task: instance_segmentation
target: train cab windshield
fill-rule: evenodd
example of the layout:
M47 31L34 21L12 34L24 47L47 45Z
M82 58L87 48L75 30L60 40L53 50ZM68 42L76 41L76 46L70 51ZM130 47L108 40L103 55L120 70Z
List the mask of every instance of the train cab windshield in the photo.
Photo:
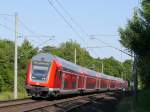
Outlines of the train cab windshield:
M50 66L50 63L42 62L33 62L32 67L32 74L31 78L32 80L41 81L46 81L47 79L48 74Z

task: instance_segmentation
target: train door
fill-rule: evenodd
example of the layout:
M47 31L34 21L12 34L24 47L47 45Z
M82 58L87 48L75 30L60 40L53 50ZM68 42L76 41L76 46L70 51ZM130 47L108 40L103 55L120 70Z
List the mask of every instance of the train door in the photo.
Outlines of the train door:
M54 82L54 88L58 88L61 89L62 83L62 71L60 70L56 70L56 72Z
M101 90L107 90L108 86L108 82L107 79L101 78L101 82L100 86Z
M96 81L97 81L95 77L87 77L87 78L86 82L87 80L86 85L86 89L95 89L96 87Z
M62 81L63 85L63 89L66 90L73 90L77 89L77 77L78 75L74 73L70 72L63 71L63 83Z
M78 89L83 89L84 87L84 76L82 75L81 74L78 78Z
M96 85L96 89L99 89L100 82L100 78L97 78Z

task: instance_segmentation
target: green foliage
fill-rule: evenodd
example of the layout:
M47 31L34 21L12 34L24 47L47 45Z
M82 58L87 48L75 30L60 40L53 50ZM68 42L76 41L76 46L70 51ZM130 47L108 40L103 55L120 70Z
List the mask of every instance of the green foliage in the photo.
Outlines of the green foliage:
M123 70L124 78L128 80L130 80L131 76L132 66L132 61L130 60L126 60L121 64L123 64L122 67L123 65Z
M104 61L105 65L103 66L105 66L104 71L106 74L111 75L118 77L120 77L122 73L123 69L122 71L121 63L113 58L114 57L109 57L111 58L104 59Z
M124 28L120 28L119 31L121 38L120 42L131 52L134 52L136 55L138 59L138 73L140 76L140 78L144 87L150 87L150 69L150 59L149 61L150 53L150 18L150 1L148 0L143 0L142 3L142 8L141 10L139 9L134 12L134 15L132 19L128 21L128 23L126 27Z
M103 61L104 69L104 73L110 75L112 75L118 77L123 77L125 79L130 80L131 68L131 60L126 60L123 64L112 57L103 59L97 58L96 59L92 57L89 53L85 48L81 48L81 46L77 43L74 41L70 40L66 42L61 44L58 48L52 46L48 46L44 47L43 48L40 52L51 52L53 54L63 58L74 63L74 56L75 50L76 48L77 60L77 64L99 72L102 72L102 63Z
M149 101L150 95L150 90L140 90L138 93L138 100L136 102L132 102L134 101L133 97L127 97L123 98L123 99L119 104L117 110L117 112L150 112L150 105Z
M0 101L9 100L13 99L13 92L9 91L3 91L5 92L1 92L0 95ZM19 99L26 98L28 97L26 93L24 92L20 92L19 91L18 96Z
M104 64L104 73L108 74L109 75L113 75L119 77L126 75L130 75L130 69L131 67L130 60L126 60L121 66L121 63L112 57L103 59L97 58L96 59L92 57L86 49L81 47L78 43L72 40L70 40L61 44L59 47L51 46L47 46L43 47L41 51L38 51L38 49L33 47L29 41L25 39L21 46L18 47L18 84L19 92L23 94L23 95L20 96L26 96L25 91L25 76L27 71L27 67L29 60L30 59L39 52L49 52L53 54L63 58L69 61L74 62L74 52L76 48L77 54L77 64L87 68L101 72L102 70L102 60ZM6 96L0 96L0 97L10 99L8 98L12 98L13 85L14 69L14 44L12 41L4 40L0 40L0 86L0 91L1 93L6 91ZM127 72L126 74L123 70L123 68L128 69ZM128 77L124 77L124 78L129 79L129 77Z
M50 52L54 55L60 56L61 55L59 49L53 46L45 46L45 48L44 46L40 52L46 53Z
M34 48L28 40L24 40L23 44L19 47L19 58L18 63L19 61L18 66L18 76L19 90L19 91L23 92L21 91L25 91L25 88L24 90L25 86L25 77L27 70L27 66L30 58L31 59L36 53L37 55L38 49L36 48Z
M14 43L10 41L6 40L0 40L0 81L1 79L0 85L0 89L1 91L6 89L11 90L12 90L13 86L13 62L14 64L13 57L14 52L13 54L14 51L13 49L14 47Z
M13 86L14 70L14 43L12 41L6 40L0 40L0 92L3 91L13 91ZM33 50L33 47L26 39L21 46L22 47L19 47L18 64L18 81L19 91L25 91L24 88L25 76L27 69L28 60L34 55L37 53L37 49ZM32 52L27 52L30 51Z
M150 105L149 101L150 95L150 90L140 90L138 94L138 101L136 103L136 111L139 112L149 112L150 110Z

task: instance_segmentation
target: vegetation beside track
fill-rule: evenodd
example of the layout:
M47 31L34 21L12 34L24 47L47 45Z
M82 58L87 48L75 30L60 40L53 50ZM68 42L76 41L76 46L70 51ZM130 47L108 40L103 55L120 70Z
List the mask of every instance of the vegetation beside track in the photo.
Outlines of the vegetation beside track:
M120 41L123 46L126 47L129 52L134 53L134 55L136 58L136 64L137 74L140 81L139 83L142 88L149 88L150 86L150 58L150 37L150 0L140 0L141 6L140 8L135 8L132 18L127 20L127 25L121 28L119 28L120 37Z
M39 52L50 52L53 54L63 58L72 62L74 62L74 53L69 51L74 51L75 47L77 51L77 64L87 68L101 72L102 70L102 60L105 68L103 69L105 74L112 75L119 77L123 74L123 75L125 79L129 79L131 71L131 60L126 60L123 62L122 63L112 57L103 59L97 58L92 57L88 51L84 48L83 48L76 42L71 40L63 43L61 43L59 47L51 46L47 46L43 47L40 51L39 49L34 47L28 40L24 40L24 42L19 46L18 47L18 91L21 92L21 97L24 96L22 97L26 96L25 89L25 77L27 70L27 65L30 58ZM14 48L14 42L9 40L1 40L0 38L0 100L5 99L11 99L13 94L13 89L14 83L13 85L14 75Z
M150 89L146 89L148 90L143 90L139 91L138 96L138 97L137 101L133 102L133 98L131 97L126 97L122 100L118 106L118 111L116 112L150 112L150 105L149 101L150 95Z
M1 92L0 95L0 101L9 100L13 99L13 92ZM26 98L28 97L26 93L24 92L20 92L19 91L18 96L19 99Z
M149 101L150 95L150 91L148 88L147 90L143 90L139 91L138 96L138 100L133 102L133 98L134 99L131 95L123 96L126 94L120 95L122 94L115 95L111 95L109 96L113 97L108 100L104 99L105 100L99 100L92 102L91 102L87 105L83 106L85 107L78 108L73 110L73 112L93 112L91 111L98 112L150 112L150 105Z
M150 89L146 89L148 90L143 90L139 92L138 100L136 104L137 112L150 112L150 101L149 103L150 99Z

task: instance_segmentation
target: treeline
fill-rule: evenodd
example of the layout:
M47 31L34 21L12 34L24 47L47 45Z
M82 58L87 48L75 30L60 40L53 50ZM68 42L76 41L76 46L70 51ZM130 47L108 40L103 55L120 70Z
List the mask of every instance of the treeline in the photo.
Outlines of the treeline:
M30 58L40 52L50 52L54 55L56 55L65 59L69 61L74 62L74 50L76 47L77 55L77 64L99 72L103 71L102 70L102 61L104 66L103 68L105 74L111 75L119 77L123 77L125 79L130 79L131 69L131 60L127 60L123 62L122 63L112 57L103 59L99 58L93 58L85 48L81 48L80 44L77 43L77 42L70 40L61 44L59 47L51 46L47 46L43 47L40 51L38 48L34 48L32 44L27 40L24 40L24 41L21 46L18 47L18 81L19 91L24 92L25 77L27 70L27 65ZM13 42L9 40L0 40L0 92L5 91L12 91L13 89L14 68L14 42Z
M121 38L120 42L121 42L123 46L127 48L130 51L128 52L134 53L136 60L137 60L136 65L137 70L137 74L139 78L138 81L139 79L142 83L142 86L145 88L149 88L150 86L150 0L141 0L141 8L136 8L133 15L132 19L128 20L128 24L123 28L120 28L119 30Z

